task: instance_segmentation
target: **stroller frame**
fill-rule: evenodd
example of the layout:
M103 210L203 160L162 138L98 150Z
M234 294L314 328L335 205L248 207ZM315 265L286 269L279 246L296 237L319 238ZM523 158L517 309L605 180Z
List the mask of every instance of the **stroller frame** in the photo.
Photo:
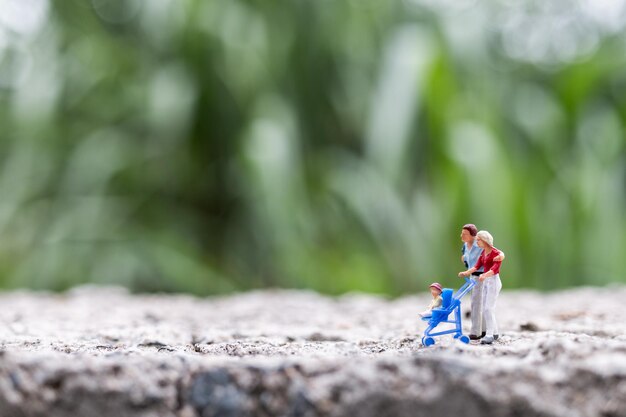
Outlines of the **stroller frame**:
M454 334L454 338L462 342L468 344L470 340L468 336L462 334L462 325L461 300L476 284L476 280L465 276L465 284L462 286L453 294L453 290L449 288L443 288L442 295L443 300L441 308L436 308L432 310L432 316L428 317L423 317L421 320L428 321L429 325L425 331L421 341L423 346L427 347L435 344L435 337L450 334ZM446 323L455 324L454 329L436 332L432 332L440 323ZM450 314L454 314L454 320L449 320Z

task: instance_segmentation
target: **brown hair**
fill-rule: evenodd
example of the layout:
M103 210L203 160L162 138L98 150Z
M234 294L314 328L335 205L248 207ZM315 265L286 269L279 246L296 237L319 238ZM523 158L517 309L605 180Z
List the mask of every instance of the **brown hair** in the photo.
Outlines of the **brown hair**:
M461 228L467 230L468 230L471 236L476 236L478 232L478 231L475 225L473 224L466 224Z

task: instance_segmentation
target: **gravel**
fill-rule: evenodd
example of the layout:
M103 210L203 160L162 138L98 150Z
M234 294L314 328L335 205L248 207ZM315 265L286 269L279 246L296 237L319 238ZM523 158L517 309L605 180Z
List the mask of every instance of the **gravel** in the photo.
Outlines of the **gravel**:
M503 291L498 302L498 318L502 335L493 345L463 344L446 335L430 348L419 343L426 324L416 316L430 302L427 293L394 299L353 293L335 299L306 291L258 291L217 298L198 298L180 295L132 295L119 288L80 287L64 294L17 292L0 294L0 416L176 416L180 417L291 416L445 416L454 414L469 417L511 416L626 417L626 286L583 288L545 294L528 291ZM463 302L464 312L469 309L468 297Z

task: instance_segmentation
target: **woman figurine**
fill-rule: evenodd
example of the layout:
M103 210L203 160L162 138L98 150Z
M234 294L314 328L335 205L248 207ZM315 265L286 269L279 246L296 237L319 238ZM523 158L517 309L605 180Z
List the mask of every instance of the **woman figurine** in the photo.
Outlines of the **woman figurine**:
M481 341L481 344L490 344L498 338L498 329L495 314L495 310L497 299L502 287L502 285L499 275L501 260L495 261L502 254L499 250L493 246L493 237L488 231L479 231L476 236L476 244L483 250L475 265L469 269L458 274L461 277L466 277L471 275L482 268L484 272L478 276L478 282L483 283L482 294L482 307L486 328L486 334Z
M471 293L471 328L469 336L470 340L478 340L486 335L486 325L482 309L483 299L483 282L477 281ZM460 237L463 242L461 261L464 263L466 268L475 265L483 251L476 242L476 237L478 230L474 224L465 224L462 228ZM482 267L479 269L471 274L476 278L483 273ZM505 255L502 250L501 255L495 258L496 261L504 261Z

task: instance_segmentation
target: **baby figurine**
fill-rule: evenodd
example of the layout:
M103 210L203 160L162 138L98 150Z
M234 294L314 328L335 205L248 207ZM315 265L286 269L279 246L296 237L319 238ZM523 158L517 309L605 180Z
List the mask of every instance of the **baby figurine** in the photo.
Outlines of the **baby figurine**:
M429 317L432 315L431 310L441 306L443 301L441 296L442 290L442 286L438 283L432 283L429 287L433 299L427 309L419 314L420 317Z

